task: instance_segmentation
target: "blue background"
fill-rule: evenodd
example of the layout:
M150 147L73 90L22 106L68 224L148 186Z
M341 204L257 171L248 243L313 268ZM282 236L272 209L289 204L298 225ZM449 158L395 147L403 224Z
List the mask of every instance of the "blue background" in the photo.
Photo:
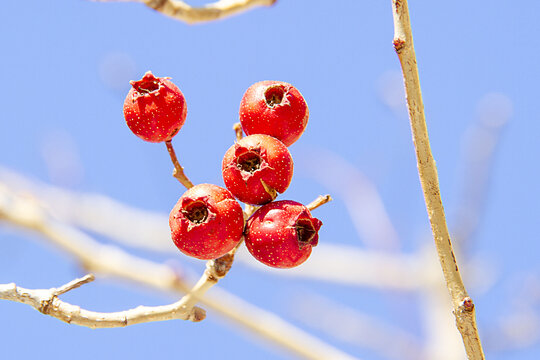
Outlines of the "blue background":
M376 184L400 238L400 249L409 254L429 241L429 226L419 184L408 121L402 101L389 108L380 93L400 92L399 63L392 47L393 28L390 1L321 1L279 0L274 7L260 8L226 20L191 26L168 18L140 4L58 0L54 1L5 1L0 12L0 107L0 164L27 176L82 192L101 193L136 207L167 214L183 191L171 174L171 165L163 144L148 144L135 137L124 124L122 106L129 80L140 78L147 69L159 76L170 76L183 92L188 102L188 120L173 142L191 181L223 184L220 173L221 158L234 139L231 127L237 120L240 98L250 84L267 78L293 83L305 95L311 114L307 132L290 149L296 163L295 177L287 193L280 197L308 203L319 194L335 191L313 174L328 165L318 159L328 152L348 162ZM488 263L485 269L496 281L485 293L469 289L477 305L480 330L489 359L537 359L540 355L538 342L519 350L496 351L486 334L520 309L514 297L527 287L525 279L539 279L539 134L538 95L540 52L537 45L539 1L463 1L450 2L412 1L410 10L431 143L439 172L441 191L451 226L457 222L463 183L467 182L463 149L467 134L478 119L478 104L490 93L501 93L512 105L512 114L501 134L487 185L487 198L468 253ZM120 357L142 359L155 356L156 351L165 358L288 358L287 353L242 331L210 311L208 319L198 324L179 321L146 324L120 329L92 330L62 323L19 304L3 301L0 305L0 344L3 357L29 359L37 356L86 359ZM288 278L257 271L238 263L220 286L295 323L357 357L379 359L379 354L304 326L293 314L301 294L317 293L401 327L423 339L417 295ZM38 239L8 228L0 228L0 283L14 282L26 288L48 288L62 284L81 274L73 260ZM174 298L110 280L100 280L66 295L65 299L95 311L118 311L140 305L155 305L173 302ZM366 247L352 223L341 193L315 215L324 221L320 242ZM156 260L175 259L200 273L205 264L185 259L182 254L142 254ZM537 288L535 314L540 312Z

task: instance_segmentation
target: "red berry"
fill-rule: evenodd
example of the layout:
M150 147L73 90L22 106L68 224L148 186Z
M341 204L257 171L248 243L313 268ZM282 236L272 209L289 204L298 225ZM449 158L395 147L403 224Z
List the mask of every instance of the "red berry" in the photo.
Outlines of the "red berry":
M307 260L311 253L312 247L318 244L318 231L322 225L321 221L313 217L307 207L295 201L276 201L263 206L257 210L247 222L245 237L245 242L250 253L259 261L269 266L279 268L289 268L297 266Z
M142 139L151 142L156 142L169 141L178 132L185 122L187 111L186 101L180 89L165 77L155 77L149 70L141 80L129 82L132 86L125 100L123 109L126 122L133 133Z
M242 202L260 205L272 201L277 197L277 193L283 193L288 187L292 179L293 171L293 163L292 158L286 146L278 140L268 135L257 134L248 136L242 139L229 148L223 159L222 166L222 174L226 186L231 193Z
M242 208L229 191L216 185L208 184L199 184L187 190L180 198L170 213L169 222L173 241L180 251L187 255L205 260L218 258L233 249L239 242L243 233L244 221Z
M302 134L306 128L309 116L309 112L308 107L301 93L292 85L284 82L276 81L261 81L250 86L245 93L241 101L240 110L240 120L243 130L247 135L258 134L266 134L274 137L280 140L287 146L293 144Z

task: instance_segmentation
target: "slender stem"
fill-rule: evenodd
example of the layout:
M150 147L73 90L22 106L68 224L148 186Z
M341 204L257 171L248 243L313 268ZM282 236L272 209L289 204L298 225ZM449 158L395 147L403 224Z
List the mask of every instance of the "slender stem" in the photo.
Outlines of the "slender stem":
M188 179L184 172L183 168L180 164L175 153L174 149L170 140L165 142L166 146L172 162L173 162L174 166L173 175L178 181L188 189L194 186L192 182Z
M416 153L419 176L424 195L427 210L439 258L448 289L451 295L457 327L461 334L467 354L469 359L485 359L478 333L475 317L474 305L465 288L455 258L442 204L436 166L431 152L424 111L418 72L410 22L407 0L392 0L392 6L395 30L393 44L401 64L405 84L410 121Z
M91 282L95 280L95 276L92 274L88 274L84 276L84 277L76 279L58 288L54 291L54 296L58 296L74 289Z
M243 135L241 123L238 122L233 125L233 129L235 132L237 142L238 141L240 141L243 137Z
M331 196L329 195L319 195L316 199L306 206L310 211L311 211L333 200Z

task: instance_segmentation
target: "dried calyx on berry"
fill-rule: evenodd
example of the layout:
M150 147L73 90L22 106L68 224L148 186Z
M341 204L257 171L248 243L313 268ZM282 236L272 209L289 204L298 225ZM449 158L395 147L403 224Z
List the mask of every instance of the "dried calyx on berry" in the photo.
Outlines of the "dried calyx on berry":
M132 86L126 97L123 110L125 119L128 126L135 135L146 141L153 142L158 142L169 141L180 129L183 125L185 121L187 113L187 106L184 96L178 87L171 82L168 77L155 77L149 70L141 80L129 82Z
M199 197L183 196L182 199L182 203L180 207L181 212L188 221L189 219L188 228L190 230L194 227L211 221L215 219L216 215L214 211L213 206L208 196Z
M319 219L309 217L301 218L299 217L295 222L294 228L296 232L298 243L300 249L308 245L312 246L316 246L318 243L318 230L322 224Z
M241 201L250 204L261 205L274 200L278 193L283 193L288 187L292 179L293 171L293 163L292 158L286 146L278 140L267 135L258 134L245 137L229 148L223 159L222 166L222 174L227 189L237 198Z

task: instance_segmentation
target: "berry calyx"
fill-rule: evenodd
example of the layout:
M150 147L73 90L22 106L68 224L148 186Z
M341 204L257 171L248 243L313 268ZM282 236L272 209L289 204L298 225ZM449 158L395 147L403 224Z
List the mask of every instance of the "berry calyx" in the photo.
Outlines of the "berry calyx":
M272 136L278 139L288 146L294 143L302 134L306 128L309 116L309 110L304 98L298 90L293 86L285 82L275 81L261 81L250 86L245 93L241 101L239 115L243 131L248 135L257 134L264 134Z
M289 268L297 266L306 261L310 255L313 247L318 244L318 232L323 222L312 216L308 208L298 202L285 200L273 202L265 205L258 209L247 222L245 234L245 243L250 253L259 261L269 266L279 268Z
M288 187L292 179L293 171L293 160L286 146L277 139L267 135L258 134L245 137L230 147L224 156L222 164L222 174L226 187L237 199L248 204L261 205L274 200L279 193L283 193Z
M185 99L180 89L165 77L155 77L149 70L141 80L129 82L132 86L124 102L123 110L125 119L128 126L133 133L145 141L154 142L170 141L183 125L185 121L187 113L187 107Z
M169 222L173 242L184 254L203 260L215 259L224 255L233 249L241 239L244 226L243 212L241 207L228 190L212 184L199 184L186 191L180 198L170 213Z

